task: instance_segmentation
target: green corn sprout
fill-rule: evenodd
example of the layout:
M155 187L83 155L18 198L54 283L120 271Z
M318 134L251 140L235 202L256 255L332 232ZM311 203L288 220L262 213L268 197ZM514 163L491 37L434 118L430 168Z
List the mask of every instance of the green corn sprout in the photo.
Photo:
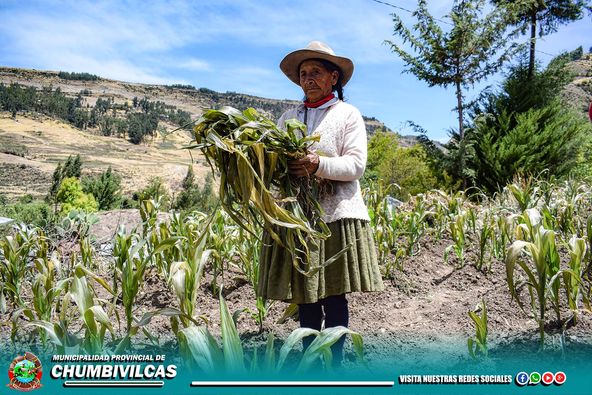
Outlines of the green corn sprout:
M454 251L456 255L459 260L459 266L462 267L464 266L464 256L466 240L465 230L466 222L468 216L467 212L461 212L456 215L450 223L450 227L451 237L454 243L446 248L444 252L444 261L448 264L448 258L450 251Z
M331 346L337 342L341 337L349 334L351 336L358 361L363 361L363 339L359 334L344 327L339 326L324 329L320 331L308 328L299 328L295 330L289 335L281 349L279 355L277 370L278 371L282 368L290 351L296 347L301 343L302 339L308 336L315 335L316 337L303 354L297 368L297 372L308 371L313 363L320 358L324 361L326 368L330 368L332 364L332 355Z
M425 218L433 213L427 211L427 208L422 194L417 194L414 207L411 212L405 214L403 225L404 230L403 234L407 237L407 250L406 252L408 256L416 255L420 249L420 243L419 243L425 232L426 226Z
M94 250L89 238L90 237L84 237L79 239L80 256L82 265L92 270L95 269L93 255L94 257Z
M219 301L220 309L222 345L221 348L205 326L189 326L179 331L177 335L181 351L185 361L189 366L198 367L204 371L211 373L222 370L230 371L234 373L245 372L245 365L243 348L232 316L229 311L225 301L220 293Z
M145 247L146 243L146 239L138 239L138 236L134 234L126 235L121 228L114 241L113 255L115 258L115 268L113 281L115 297L117 296L117 280L118 278L122 289L122 300L126 317L126 330L130 332L133 320L133 309L136 302L137 296L144 282L144 274L150 261L150 256Z
M469 353L472 358L477 358L480 356L487 358L488 354L487 340L488 330L487 311L485 302L483 299L479 307L482 313L479 317L475 311L469 311L468 315L474 321L476 332L475 338L469 338L467 342Z
M365 188L364 193L364 198L367 204L369 216L371 220L371 225L374 230L374 238L378 248L379 264L382 268L389 264L389 257L392 252L397 250L396 239L397 228L392 226L395 222L392 221L392 217L398 214L392 211L387 202L387 197L390 191L395 188L401 188L396 184L385 185L382 181L371 181L369 187ZM385 268L384 271L391 272Z
M269 306L268 301L263 298L259 293L258 280L259 282L259 267L261 247L261 240L240 228L238 236L237 253L239 258L238 262L238 266L240 270L246 277L255 294L257 313L250 313L259 326L259 331L263 331L263 323Z
M33 309L25 309L22 314L31 320L52 321L52 317L59 297L66 291L71 278L59 280L55 276L59 274L61 264L55 255L49 258L46 256L38 256L34 261L37 272L32 288L33 294ZM45 334L43 331L42 341L45 342Z
M58 352L63 353L68 352L75 353L83 351L89 354L103 354L105 350L105 338L107 330L111 333L111 337L115 339L115 334L109 317L101 305L95 303L94 291L88 281L89 277L110 292L110 288L104 280L81 265L77 265L74 270L72 278L68 280L70 290L62 299L59 323L53 323L46 320L33 320L28 325L43 329L46 333ZM71 300L75 303L84 332L83 339L69 332L68 328L69 324L67 316Z
M512 214L510 215L498 214L497 218L495 221L496 229L493 233L492 241L493 249L494 256L498 259L505 260L507 251L508 245L512 240L512 236L514 227L514 223L517 216Z
M494 223L492 218L486 215L482 222L479 228L478 240L479 242L479 253L477 262L476 267L478 270L482 270L484 266L485 262L485 255L486 255L488 246L491 244L494 237L493 231L494 227ZM485 267L486 271L491 271L491 256L489 262Z
M523 222L516 227L517 240L509 247L505 263L507 281L512 298L516 300L520 308L527 314L523 303L518 294L518 290L522 284L526 285L529 292L531 312L539 325L540 340L542 345L544 340L544 327L547 309L547 300L553 301L558 321L560 320L559 303L559 289L560 283L557 275L559 271L559 257L557 250L554 231L546 229L542 226L540 214L534 209L527 209L521 217ZM516 281L515 274L518 265L527 277L527 281L523 282ZM522 259L523 252L529 259ZM532 260L532 265L527 262Z
M103 309L101 305L95 304L94 293L88 283L86 275L90 273L79 266L75 269L70 290L70 296L77 306L85 329L85 336L82 345L85 350L91 354L99 354L104 352L105 336L107 329L114 338L114 331L108 315Z
M589 310L590 308L590 304L586 293L582 293L583 277L583 267L582 262L587 248L585 239L573 236L569 242L568 246L570 257L569 266L569 270L563 270L562 272L564 285L568 304L574 315L574 320L577 315L579 308L578 304L581 298Z
M210 258L215 252L214 250L205 248L210 224L213 218L212 216L208 223L200 223L188 218L176 240L157 246L155 252L158 253L169 248L178 248L180 253L181 260L173 262L171 265L167 282L174 292L179 301L180 309L184 315L180 318L184 327L189 327L192 321L185 317L193 318L198 291L204 268Z
M521 178L523 177L517 177L512 184L510 184L506 187L510 192L516 201L519 209L522 212L530 208L535 207L540 197L539 189L533 177Z
M13 237L9 235L0 238L0 272L3 286L2 293L7 296L14 306L23 306L22 293L21 286L27 272L30 267L29 262L29 256L34 252L36 243L39 239L39 229L22 224L14 226L15 233Z

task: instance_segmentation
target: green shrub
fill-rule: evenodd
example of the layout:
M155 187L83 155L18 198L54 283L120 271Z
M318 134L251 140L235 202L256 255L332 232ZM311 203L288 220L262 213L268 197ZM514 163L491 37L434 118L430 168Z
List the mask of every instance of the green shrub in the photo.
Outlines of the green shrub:
M62 214L66 214L73 210L76 210L88 212L94 212L98 210L98 204L92 194L84 193L80 182L76 177L68 177L63 180L57 193L56 198L57 201L60 205L60 211Z
M406 200L412 195L424 192L433 188L437 185L437 180L429 164L425 150L422 146L416 145L410 148L400 147L398 143L398 138L396 134L379 131L370 139L368 146L368 155L366 175L366 179L380 179L387 185L392 183L399 185L401 189L393 190L393 194L399 199Z
M23 223L40 227L44 227L52 221L52 211L50 206L46 202L35 202L8 204L0 205L0 216L1 216L13 219L18 223Z

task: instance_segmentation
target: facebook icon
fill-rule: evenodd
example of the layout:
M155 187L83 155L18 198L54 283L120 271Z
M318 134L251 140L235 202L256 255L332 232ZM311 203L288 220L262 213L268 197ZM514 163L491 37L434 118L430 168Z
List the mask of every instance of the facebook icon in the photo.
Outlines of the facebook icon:
M520 372L516 375L515 380L516 384L519 386L523 386L529 383L529 375L525 372Z

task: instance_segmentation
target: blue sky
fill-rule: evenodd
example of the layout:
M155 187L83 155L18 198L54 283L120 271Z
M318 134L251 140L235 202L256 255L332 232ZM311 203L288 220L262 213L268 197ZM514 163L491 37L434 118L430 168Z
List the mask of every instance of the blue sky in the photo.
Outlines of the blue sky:
M411 22L409 13L370 0L280 1L251 0L243 1L130 1L50 1L0 0L0 65L29 68L93 73L108 78L136 82L165 84L180 83L209 88L218 91L233 91L280 99L299 99L302 95L300 88L288 80L277 67L285 54L315 39L327 42L338 54L352 58L356 67L352 80L346 87L346 99L360 109L364 115L377 117L392 129L400 131L408 119L427 128L430 138L446 141L449 128L455 126L456 116L452 111L455 101L453 89L430 88L411 74L402 74L404 63L382 42L392 38L393 27L391 13L397 11L406 21ZM538 50L552 54L574 49L581 44L587 51L592 45L592 19L587 14L582 21L560 27L559 32L538 41ZM446 14L452 2L447 0L429 1L431 13L440 18ZM410 0L390 0L391 4L413 10L417 2ZM551 57L540 52L536 55L545 64ZM478 87L495 83L500 77L493 77Z

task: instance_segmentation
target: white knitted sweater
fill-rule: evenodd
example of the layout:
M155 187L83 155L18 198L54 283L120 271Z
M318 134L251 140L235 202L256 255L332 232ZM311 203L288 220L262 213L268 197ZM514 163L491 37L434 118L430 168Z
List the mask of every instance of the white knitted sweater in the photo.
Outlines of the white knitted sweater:
M308 134L320 135L320 141L312 145L311 149L320 156L319 167L315 175L321 178L332 180L334 185L332 194L321 199L320 204L324 212L323 220L328 223L347 218L370 220L367 209L362 198L359 180L364 173L367 157L367 141L365 125L359 110L349 104L337 99L334 99L315 109L307 109ZM278 121L279 127L284 127L285 120L295 118L304 123L305 105L300 105L285 112Z

